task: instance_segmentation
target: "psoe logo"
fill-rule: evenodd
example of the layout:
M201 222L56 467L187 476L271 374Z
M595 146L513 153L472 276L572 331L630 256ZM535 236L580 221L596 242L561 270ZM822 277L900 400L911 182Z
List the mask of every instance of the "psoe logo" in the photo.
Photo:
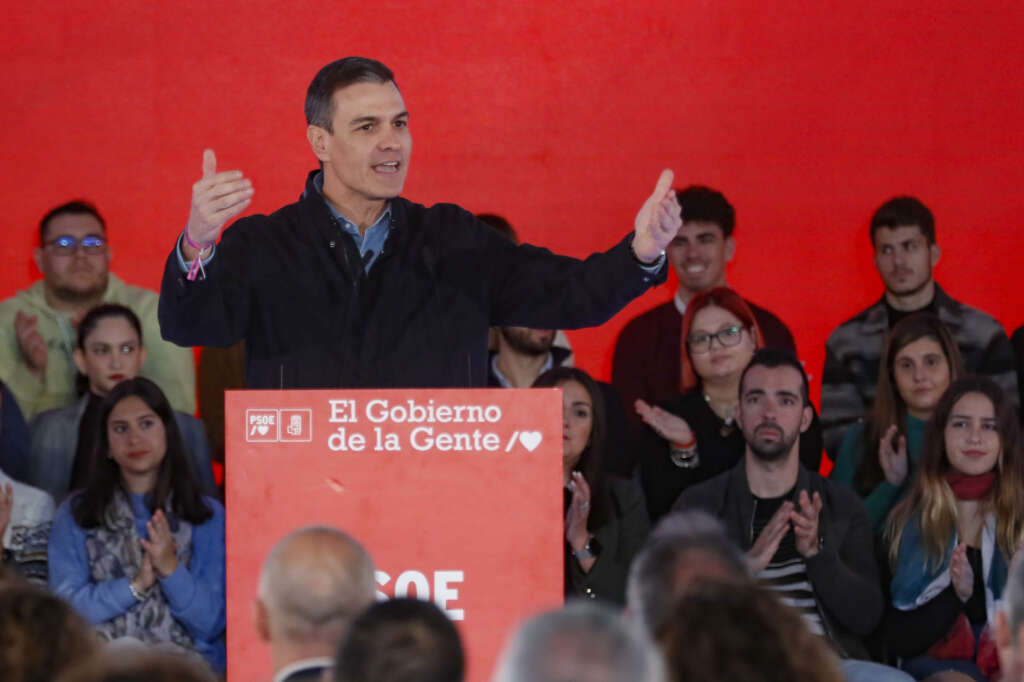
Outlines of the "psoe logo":
M246 409L246 442L277 442L279 438L279 430L280 418L279 411L275 409Z

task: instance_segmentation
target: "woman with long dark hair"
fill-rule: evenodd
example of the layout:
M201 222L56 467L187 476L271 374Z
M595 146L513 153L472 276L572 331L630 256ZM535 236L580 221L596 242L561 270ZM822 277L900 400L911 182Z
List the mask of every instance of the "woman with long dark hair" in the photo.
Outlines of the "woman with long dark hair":
M749 305L734 291L725 287L717 287L701 293L689 301L682 321L682 375L680 379L681 395L659 406L652 406L641 400L636 401L635 409L650 429L641 443L640 476L651 520L655 522L670 510L674 502L685 489L732 468L744 454L745 441L732 416L738 402L740 376L756 351L763 347L760 330ZM817 472L820 463L822 443L817 417L800 440L800 460L805 467Z
M648 534L649 524L642 494L636 484L629 480L607 475L604 470L607 427L605 408L599 387L587 373L577 368L559 367L544 372L534 383L534 387L561 387L563 398L563 482L565 492L565 592L567 597L597 597L619 604L624 604L626 579L630 563Z
M143 343L141 322L131 309L123 305L107 303L91 308L78 325L77 345L73 353L73 359L79 371L79 384L83 390L83 395L76 404L38 414L31 422L31 456L27 481L51 494L57 503L61 502L70 490L77 490L87 481L90 462L89 451L102 427L97 418L102 398L119 382L139 376L146 357L146 349ZM211 469L209 449L203 424L193 416L182 412L173 412L188 455L204 494L217 495L217 490Z
M92 450L93 464L87 484L60 506L53 524L49 547L50 589L68 600L107 640L128 637L172 649L199 653L215 670L225 669L224 509L215 499L203 496L190 466L170 404L157 386L147 379L138 378L120 382L102 400L99 413L101 427Z
M996 605L1005 587L1010 560L1024 542L1024 459L1021 452L1020 429L1015 405L998 385L987 377L967 376L954 382L940 400L927 426L919 468L909 492L892 511L885 527L893 573L891 591L893 606L886 623L888 652L904 659L904 668L920 680L935 672L954 670L978 680L994 679L998 668L991 632Z
M882 532L886 517L908 488L920 457L926 422L949 385L963 373L961 355L952 335L938 317L927 313L919 313L901 319L890 331L883 353L874 403L866 421L853 425L846 431L830 478L856 491L863 499L877 534Z

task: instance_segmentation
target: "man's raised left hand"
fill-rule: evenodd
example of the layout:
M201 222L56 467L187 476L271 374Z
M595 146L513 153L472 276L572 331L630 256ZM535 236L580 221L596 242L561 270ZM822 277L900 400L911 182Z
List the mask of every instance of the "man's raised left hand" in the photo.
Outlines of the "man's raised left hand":
M645 202L636 217L634 238L632 245L635 255L643 262L652 264L658 259L677 232L682 223L681 209L672 186L674 175L670 169L665 169L661 173L653 193Z

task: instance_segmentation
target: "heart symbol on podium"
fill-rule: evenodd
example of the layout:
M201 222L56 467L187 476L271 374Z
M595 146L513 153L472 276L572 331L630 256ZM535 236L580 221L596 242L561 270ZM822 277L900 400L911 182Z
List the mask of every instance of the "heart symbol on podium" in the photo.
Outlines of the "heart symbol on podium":
M266 436L269 431L269 426L264 424L260 424L262 425L258 425L256 429L261 436Z
M521 443L527 450L532 452L542 441L542 433L535 431L525 431L520 434L519 439Z

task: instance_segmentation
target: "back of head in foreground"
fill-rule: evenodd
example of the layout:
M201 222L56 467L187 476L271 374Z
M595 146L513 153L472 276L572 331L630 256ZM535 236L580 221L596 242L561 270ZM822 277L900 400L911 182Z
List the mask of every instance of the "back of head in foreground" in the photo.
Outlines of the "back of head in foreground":
M216 682L217 678L209 668L200 661L190 657L147 649L137 651L110 653L94 660L83 666L79 666L72 672L58 679L58 682Z
M629 616L651 633L657 632L670 618L675 604L704 580L714 580L745 583L752 581L745 555L727 535L720 521L702 510L675 511L661 519L630 566L626 589Z
M260 636L274 646L294 646L299 657L328 656L333 654L337 643L355 617L373 602L375 593L374 566L372 560L360 543L340 530L324 526L307 526L294 531L279 541L268 554L261 573L255 610L256 625Z
M842 682L844 678L838 660L824 638L815 635L807 627L799 613L781 604L772 592L755 584L742 584L710 581L693 590L677 603L668 622L661 627L657 635L669 672L669 679L675 682L688 682L692 680L727 680L731 682L791 682L795 680L812 680L816 682Z
M464 655L459 635L454 625L435 604L417 599L402 598L375 603L355 620L338 647L333 679L337 682L462 682L464 675Z
M533 618L520 627L504 651L494 675L493 682L663 682L666 678L661 657L653 644L638 627L630 623L610 607L594 602L577 601L569 603L564 609L545 613Z
M92 629L76 615L67 602L16 577L7 576L0 585L0 672L5 682L50 682L62 672L77 666L92 657L99 649L100 641Z

